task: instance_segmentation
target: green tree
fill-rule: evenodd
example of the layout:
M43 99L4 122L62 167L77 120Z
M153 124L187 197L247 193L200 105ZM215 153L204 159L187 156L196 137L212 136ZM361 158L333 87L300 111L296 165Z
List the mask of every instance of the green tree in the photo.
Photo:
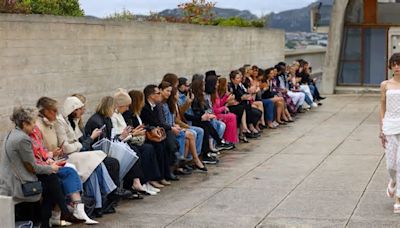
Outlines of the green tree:
M80 7L79 0L2 0L3 4L0 7L0 12L7 13L43 14L55 15L68 16L84 16L84 11Z
M182 9L184 16L184 21L187 23L198 24L207 25L212 23L213 13L212 14L212 9L214 8L216 3L214 2L209 1L205 0L191 0L190 2L184 3L178 5L179 8Z

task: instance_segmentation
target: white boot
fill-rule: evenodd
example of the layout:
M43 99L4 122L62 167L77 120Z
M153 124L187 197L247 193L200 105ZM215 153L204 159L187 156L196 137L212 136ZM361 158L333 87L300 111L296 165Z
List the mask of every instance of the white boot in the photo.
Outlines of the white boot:
M73 224L71 223L60 219L61 215L61 212L52 211L52 215L49 221L50 227L54 226L58 226L60 227L65 226L69 226Z
M98 222L89 218L86 214L84 209L84 205L83 203L79 203L75 205L74 209L73 214L76 218L85 220L85 224L91 225L96 224L98 224Z

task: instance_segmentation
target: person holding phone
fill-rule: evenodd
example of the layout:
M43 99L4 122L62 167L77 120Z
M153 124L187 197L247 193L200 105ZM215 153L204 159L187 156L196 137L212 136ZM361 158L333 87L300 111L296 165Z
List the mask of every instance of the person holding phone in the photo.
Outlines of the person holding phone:
M16 205L15 210L17 219L28 215L19 213L29 206L26 202L34 203L34 207L40 205L32 216L34 218L22 218L32 220L35 222L41 222L42 227L50 227L49 220L52 214L53 203L61 209L61 219L71 223L78 223L84 221L75 217L68 209L66 203L65 196L61 187L57 174L60 170L60 166L54 163L38 163L35 158L30 137L36 127L37 113L36 109L25 107L15 107L10 119L15 124L15 128L9 132L4 143L4 152L0 154L0 195L11 196ZM39 180L43 188L42 194L38 194L30 196L26 196L22 191L21 184L26 182Z

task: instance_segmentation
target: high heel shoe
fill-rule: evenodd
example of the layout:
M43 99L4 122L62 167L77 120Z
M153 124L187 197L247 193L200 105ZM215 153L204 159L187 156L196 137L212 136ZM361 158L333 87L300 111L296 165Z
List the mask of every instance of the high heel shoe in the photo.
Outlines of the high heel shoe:
M246 136L240 136L239 138L240 142L246 143L250 143L249 142Z

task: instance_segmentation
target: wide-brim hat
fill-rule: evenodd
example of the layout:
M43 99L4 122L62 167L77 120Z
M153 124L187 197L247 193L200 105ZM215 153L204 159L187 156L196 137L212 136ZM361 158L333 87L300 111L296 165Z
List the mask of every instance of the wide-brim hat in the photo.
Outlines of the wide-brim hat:
M205 78L207 79L207 77L211 76L215 76L218 77L216 78L221 77L221 75L217 75L216 71L214 70L209 70L211 71L207 71L205 74Z

